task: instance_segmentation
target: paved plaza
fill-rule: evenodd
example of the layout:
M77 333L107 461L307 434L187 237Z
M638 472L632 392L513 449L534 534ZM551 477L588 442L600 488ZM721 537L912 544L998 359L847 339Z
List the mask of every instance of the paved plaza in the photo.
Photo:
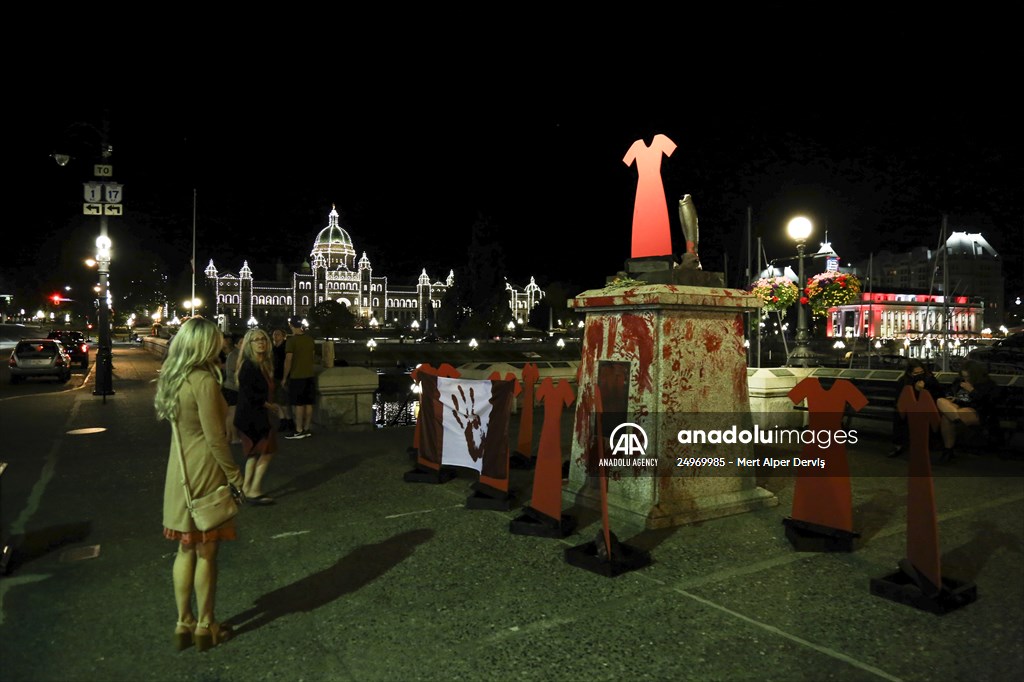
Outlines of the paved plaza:
M114 348L116 394L103 401L90 388L4 401L2 523L19 548L8 575L0 579L0 676L5 681L416 680L1006 680L1024 677L1024 470L1021 461L974 454L962 456L935 478L944 575L976 584L978 601L941 617L871 595L868 581L894 571L905 550L906 460L885 458L888 440L865 438L851 452L855 527L862 535L853 553L799 553L786 541L782 520L790 511L793 479L775 475L759 482L778 496L779 506L660 531L615 527L620 539L651 553L649 567L610 579L565 563L564 549L593 539L601 523L591 509L567 507L580 523L576 534L561 540L511 534L508 522L520 513L466 509L465 502L476 474L466 470L444 485L403 483L413 431L409 426L361 432L314 431L313 438L282 442L267 479L276 505L242 509L238 541L221 546L217 616L236 625L235 639L206 653L173 651L172 545L160 535L161 500L170 428L154 419L152 403L159 361L135 346ZM512 481L519 503L529 500L531 471L514 471ZM47 423L34 418L37 400L59 401Z

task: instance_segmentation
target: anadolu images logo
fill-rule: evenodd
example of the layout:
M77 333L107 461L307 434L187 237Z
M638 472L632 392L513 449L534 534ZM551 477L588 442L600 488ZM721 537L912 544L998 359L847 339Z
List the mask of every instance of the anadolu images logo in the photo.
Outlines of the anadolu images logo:
M634 423L627 422L616 426L609 437L609 444L611 448L611 455L638 456L645 456L648 445L648 436L642 427ZM628 428L632 430L628 432L623 430Z

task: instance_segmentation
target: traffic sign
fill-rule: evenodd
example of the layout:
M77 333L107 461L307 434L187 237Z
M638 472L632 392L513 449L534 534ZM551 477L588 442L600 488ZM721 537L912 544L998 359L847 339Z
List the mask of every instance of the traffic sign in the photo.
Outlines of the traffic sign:
M112 177L113 173L112 165L104 164L94 164L94 175L97 177Z
M118 183L108 182L103 185L105 193L104 200L107 203L117 204L123 201L123 186Z
M103 215L103 204L95 203L83 203L83 215Z
M117 203L115 204L103 204L103 215L112 216L121 216L123 211L123 204Z
M96 203L102 200L102 184L97 182L83 182L84 190L84 198L87 203Z

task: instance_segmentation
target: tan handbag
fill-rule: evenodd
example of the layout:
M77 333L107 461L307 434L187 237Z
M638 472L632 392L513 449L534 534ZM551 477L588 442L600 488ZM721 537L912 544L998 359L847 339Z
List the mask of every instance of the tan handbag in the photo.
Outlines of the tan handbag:
M230 485L224 483L212 492L199 498L192 498L187 477L181 441L178 436L176 424L172 423L175 439L177 443L187 508L198 530L207 531L220 526L238 514L239 508L233 491Z

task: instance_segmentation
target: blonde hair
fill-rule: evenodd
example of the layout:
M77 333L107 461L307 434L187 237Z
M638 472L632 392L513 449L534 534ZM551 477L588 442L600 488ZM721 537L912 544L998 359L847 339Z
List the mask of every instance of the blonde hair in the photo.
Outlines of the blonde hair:
M154 402L158 419L176 420L178 415L178 395L183 384L190 373L197 368L208 371L220 382L222 377L218 364L218 358L223 346L223 336L216 324L209 320L196 316L185 321L178 332L173 338L162 366Z
M236 373L245 361L249 361L258 367L269 377L273 377L272 350L272 341L269 335L262 329L255 328L249 330L245 335L243 340ZM262 337L266 339L266 349L261 360L252 348L252 341L258 337Z

